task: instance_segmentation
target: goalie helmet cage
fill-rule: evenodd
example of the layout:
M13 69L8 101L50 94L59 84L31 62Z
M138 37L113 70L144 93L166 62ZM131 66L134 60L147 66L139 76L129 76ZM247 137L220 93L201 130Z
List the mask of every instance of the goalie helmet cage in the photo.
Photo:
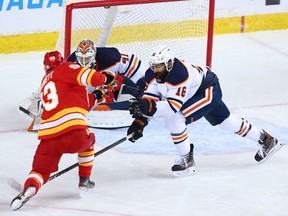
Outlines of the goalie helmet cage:
M56 49L64 53L65 60L75 49L81 40L86 39L90 39L99 47L117 47L121 53L128 53L137 55L148 67L148 61L154 46L161 44L165 44L171 47L174 52L176 57L182 58L194 64L206 65L211 66L212 62L213 29L214 25L214 16L215 0L139 0L135 1L131 0L97 0L99 1L63 2L64 14L63 27L59 33Z

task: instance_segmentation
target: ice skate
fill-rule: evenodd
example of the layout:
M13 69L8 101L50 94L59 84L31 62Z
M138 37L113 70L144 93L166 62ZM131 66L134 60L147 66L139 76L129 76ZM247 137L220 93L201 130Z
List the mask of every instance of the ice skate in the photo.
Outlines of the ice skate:
M10 205L11 210L15 211L21 208L26 202L36 194L36 188L32 186L28 187L26 189L13 199Z
M185 176L193 174L196 170L195 169L195 164L193 156L193 151L194 145L192 144L190 144L190 152L183 156L180 156L180 157L176 159L175 164L171 169L172 169L172 175L177 177L180 176Z
M79 186L80 194L81 198L83 196L85 196L86 192L87 194L89 190L93 188L94 188L95 184L93 181L90 181L89 177L80 177L79 182Z
M258 144L260 148L256 154L255 153L255 157L254 157L257 162L262 162L264 161L280 149L283 145L283 143L278 143L278 141L277 139L273 137L265 131L263 129L263 131L258 142Z

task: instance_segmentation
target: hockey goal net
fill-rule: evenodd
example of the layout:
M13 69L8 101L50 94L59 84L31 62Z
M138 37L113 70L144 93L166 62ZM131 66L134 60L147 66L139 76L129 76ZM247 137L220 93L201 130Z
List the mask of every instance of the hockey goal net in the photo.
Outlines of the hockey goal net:
M56 48L64 53L65 58L74 51L80 41L86 38L94 41L97 46L111 46L116 47L123 53L132 53L138 55L142 61L148 65L148 61L154 46L161 44L169 45L173 50L177 57L182 58L195 64L205 64L211 66L212 52L214 10L214 0L151 0L100 0L96 1L86 1L68 2L64 3L64 18L63 27L59 34Z

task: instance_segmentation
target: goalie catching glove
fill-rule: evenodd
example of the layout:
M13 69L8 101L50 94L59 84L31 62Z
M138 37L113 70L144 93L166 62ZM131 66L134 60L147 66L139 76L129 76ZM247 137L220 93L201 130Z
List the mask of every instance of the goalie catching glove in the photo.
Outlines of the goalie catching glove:
M144 117L139 117L141 118L136 118L133 122L128 129L127 134L128 135L132 133L134 133L132 137L129 140L129 141L134 142L138 139L142 137L143 136L143 132L144 128L148 123L148 119Z
M155 101L147 99L140 99L132 98L134 99L130 99L130 106L129 111L133 118L140 118L146 115L147 116L153 116L157 110L156 103Z

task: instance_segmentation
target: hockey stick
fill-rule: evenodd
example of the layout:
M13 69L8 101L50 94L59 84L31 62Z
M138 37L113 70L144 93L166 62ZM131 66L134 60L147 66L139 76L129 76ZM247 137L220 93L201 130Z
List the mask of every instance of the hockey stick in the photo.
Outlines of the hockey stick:
M94 154L94 158L101 154L118 145L125 141L133 136L133 133L130 134L113 143L99 151ZM49 181L53 180L53 179L58 177L63 174L73 169L78 166L78 162L68 167L49 177L48 181L46 183Z
M94 158L95 157L101 154L118 145L125 141L133 136L133 133L132 133L124 137L108 146L99 151L94 154ZM21 192L22 192L24 188L23 185L19 183L19 182L12 178L9 178L7 181L8 185L13 189L20 193ZM56 178L73 169L78 166L78 162L66 168L51 176L45 184L50 181Z
M32 119L36 118L36 115L28 110L21 106L19 106L19 110L26 114L32 118L34 118Z

